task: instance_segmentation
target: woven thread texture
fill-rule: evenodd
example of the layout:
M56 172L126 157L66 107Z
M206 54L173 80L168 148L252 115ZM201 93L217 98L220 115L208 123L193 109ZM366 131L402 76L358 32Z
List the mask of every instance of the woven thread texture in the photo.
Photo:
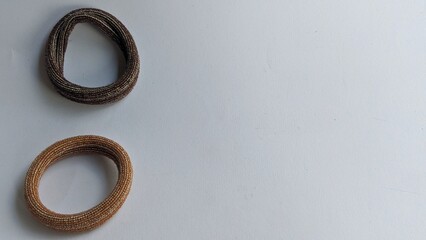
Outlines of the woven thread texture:
M83 8L72 11L59 20L52 30L47 43L45 55L46 69L49 78L59 94L73 101L86 104L104 104L118 101L128 95L135 85L139 74L140 62L137 48L132 36L128 30L119 20L109 13L99 9L91 8ZM104 86L91 88L72 83L64 77L64 59L69 36L76 24L85 22L90 23L97 27L117 44L124 54L126 65L122 75L114 83Z
M133 171L130 159L125 150L117 143L107 138L93 135L86 135L68 138L57 142L50 146L37 156L31 165L27 173L25 181L25 199L29 210L39 221L48 227L58 230L72 232L78 232L90 230L99 226L112 217L124 203L131 188ZM118 179L116 184L109 196L96 206L88 210L74 214L62 214L54 212L45 207L40 200L38 190L41 177L48 167L61 159L80 153L94 153L103 155L113 160L118 169Z

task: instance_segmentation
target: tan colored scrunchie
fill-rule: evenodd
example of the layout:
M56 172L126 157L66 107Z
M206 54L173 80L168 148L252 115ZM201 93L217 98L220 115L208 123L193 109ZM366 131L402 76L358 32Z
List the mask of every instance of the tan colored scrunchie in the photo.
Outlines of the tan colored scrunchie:
M58 230L72 232L77 232L90 230L99 226L112 217L120 208L126 199L131 187L132 181L132 167L129 156L123 148L117 143L107 138L98 136L88 135L84 136L78 136L65 139L57 142L45 149L32 163L27 173L25 181L25 198L29 210L40 222L49 227ZM80 153L96 153L108 157L114 161L118 169L118 179L115 187L108 197L96 206L86 211L74 214L62 214L54 212L45 207L40 200L38 190L40 180L43 174L49 166L61 159Z

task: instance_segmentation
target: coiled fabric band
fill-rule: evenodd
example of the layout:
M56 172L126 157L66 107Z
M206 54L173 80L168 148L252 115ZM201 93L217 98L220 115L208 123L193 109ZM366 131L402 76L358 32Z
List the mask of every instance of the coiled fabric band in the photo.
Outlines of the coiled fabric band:
M112 140L98 136L89 135L85 136L78 136L65 139L57 142L47 148L34 160L27 173L25 181L25 199L30 212L40 221L45 225L51 228L58 230L72 232L79 232L89 230L99 226L112 217L120 208L126 199L131 187L132 179L132 168L129 156L121 146ZM118 179L114 188L108 197L96 206L86 211L74 214L62 214L54 212L45 207L40 200L38 190L40 180L46 169L60 159L80 153L96 153L108 157L114 161L118 169Z
M138 52L133 38L127 29L117 18L106 12L98 9L90 8L81 8L73 11L64 16L55 26L51 32L48 40L45 55L47 73L56 90L63 96L73 101L86 104L103 104L117 101L125 97L133 88L137 81L140 65ZM116 42L124 54L126 65L123 73L118 80L111 84L106 86L92 88L80 86L69 81L64 77L64 58L67 46L68 38L75 25L84 22L90 23L97 27L109 37Z

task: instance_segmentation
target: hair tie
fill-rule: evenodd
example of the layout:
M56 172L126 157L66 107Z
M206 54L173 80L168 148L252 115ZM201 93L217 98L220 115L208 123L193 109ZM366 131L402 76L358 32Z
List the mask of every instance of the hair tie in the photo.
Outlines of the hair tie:
M103 104L117 101L125 97L133 88L137 81L140 65L138 52L134 41L130 33L127 29L117 18L106 12L98 9L90 8L81 8L73 11L64 16L55 26L51 32L47 43L46 52L46 65L47 73L56 90L63 96L73 101L86 104ZM67 80L64 76L64 59L69 36L76 24L84 22L90 23L97 27L117 44L124 54L126 65L123 74L114 83L104 86L91 88L78 85Z
M58 230L72 232L87 231L99 226L112 217L117 212L124 202L130 190L132 181L132 168L129 156L123 148L117 143L104 137L89 135L84 136L78 136L65 139L57 142L45 149L32 163L27 173L25 181L25 199L30 212L41 222L48 227ZM54 212L45 207L40 200L38 190L40 180L43 174L49 166L61 159L80 153L96 153L110 158L116 165L118 169L118 179L114 188L107 198L91 209L75 214L62 214Z

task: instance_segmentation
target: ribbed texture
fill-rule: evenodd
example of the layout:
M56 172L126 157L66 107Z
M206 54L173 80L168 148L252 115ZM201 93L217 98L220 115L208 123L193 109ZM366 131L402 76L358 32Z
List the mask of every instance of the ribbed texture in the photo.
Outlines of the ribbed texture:
M125 97L133 88L137 81L140 65L138 52L133 38L127 29L117 18L106 12L98 9L90 8L81 8L73 11L64 16L55 26L50 34L46 48L46 67L48 76L58 92L63 96L73 101L86 104L103 104L117 101ZM84 22L90 23L97 27L109 37L116 42L124 54L126 62L125 70L118 80L111 84L106 86L91 88L78 85L67 80L64 76L64 58L67 46L69 36L75 25Z
M132 179L132 168L129 156L126 152L120 145L113 141L104 137L89 135L84 136L78 136L65 139L57 142L47 148L34 160L27 173L25 181L25 198L29 209L32 214L45 225L51 228L58 230L72 232L77 232L90 230L99 226L112 217L120 208L126 199L131 187ZM80 153L97 153L108 157L114 161L118 169L118 179L115 187L108 197L96 206L86 211L74 214L62 214L54 212L45 207L40 200L38 190L40 180L43 174L50 165L63 158Z

